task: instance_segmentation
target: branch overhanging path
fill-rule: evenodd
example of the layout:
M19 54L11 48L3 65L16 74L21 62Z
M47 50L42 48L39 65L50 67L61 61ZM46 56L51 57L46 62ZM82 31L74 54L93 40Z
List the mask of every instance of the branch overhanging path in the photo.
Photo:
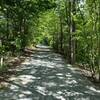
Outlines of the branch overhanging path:
M13 70L16 71L16 74L10 77L8 81L8 85L7 89L3 90L0 91L0 100L100 100L100 90L95 88L95 86L85 77L80 73L80 71L75 70L73 67L66 63L61 55L53 52L49 49L46 47L42 46L37 46L37 51L25 60L20 66Z

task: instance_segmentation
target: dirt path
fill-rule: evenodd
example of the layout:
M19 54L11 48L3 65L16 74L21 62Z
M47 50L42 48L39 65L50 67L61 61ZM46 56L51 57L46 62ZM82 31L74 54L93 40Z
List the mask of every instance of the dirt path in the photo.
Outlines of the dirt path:
M44 49L39 50L34 54L27 58L25 62L15 69L13 70L16 70L16 74L10 77L8 83L8 85L6 89L0 91L0 100L100 100L100 90L95 88L95 86L86 78L78 71L76 70L72 67L64 62L64 60L61 56L61 55L54 53L50 51L45 48L45 52ZM43 46L42 48L44 48Z

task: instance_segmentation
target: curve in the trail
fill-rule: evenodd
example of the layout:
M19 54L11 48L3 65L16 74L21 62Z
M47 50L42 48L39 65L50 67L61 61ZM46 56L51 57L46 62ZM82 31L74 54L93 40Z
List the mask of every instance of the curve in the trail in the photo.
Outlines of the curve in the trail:
M42 52L44 51L39 51L27 58L25 62L15 69L13 70L16 70L16 74L10 77L8 82L9 84L7 88L8 89L2 90L0 92L0 100L100 100L100 90L96 89L94 85L78 71L76 70L68 64L67 65L61 55L48 51Z

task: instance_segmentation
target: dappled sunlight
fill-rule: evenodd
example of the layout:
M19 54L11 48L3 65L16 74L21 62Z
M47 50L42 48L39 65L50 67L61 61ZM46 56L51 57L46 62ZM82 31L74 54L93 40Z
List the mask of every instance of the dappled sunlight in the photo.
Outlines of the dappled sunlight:
M27 85L29 83L33 82L34 79L36 79L36 77L29 75L21 75L23 76L19 76L18 78L23 85Z
M45 96L47 93L46 92L46 88L45 87L37 86L36 89L37 92Z
M65 80L66 84L77 84L77 81L75 80L70 80L72 81L66 80L66 82Z
M63 76L63 73L58 73L55 75L59 76Z
M66 98L63 98L65 97L58 95L60 94L53 94L54 97L59 100L66 100Z
M69 64L67 64L67 68L68 66L69 68L73 66Z
M19 89L19 87L14 85L10 85L9 88L15 92L17 92Z
M58 85L54 82L47 82L49 83L45 82L42 82L42 85L46 87L54 87Z
M27 85L27 84L32 82L37 78L31 75L21 75L17 77L13 77L8 80L13 81L15 81L15 83L24 84L22 85Z
M67 77L69 78L73 76L69 73L67 73L66 76Z
M31 98L21 98L23 99L18 99L21 100L34 100ZM37 98L36 100L38 100Z
M45 61L41 59L35 59L29 63L27 63L27 62L22 65L28 65L32 64L34 66L42 66L42 65L52 68L54 68L55 63L49 61Z
M76 96L76 97L80 95L82 96L83 94L78 92L70 91L65 90L63 91L58 91L58 92L53 94L54 97L58 98L61 100L66 100L66 97L71 97ZM61 99L59 98L63 98Z
M100 90L96 90L95 88L90 86L86 86L87 88L95 92L100 93Z
M12 98L18 100L91 100L91 97L97 100L99 100L100 90L97 90L90 81L89 81L83 76L76 71L75 68L72 68L71 65L65 63L62 58L61 55L54 53L43 52L39 52L31 56L29 60L29 58L25 59L27 60L21 64L22 65L18 67L14 70L16 70L16 74L9 78L9 88L3 92L0 92L0 98L4 97L9 98L9 99ZM5 93L5 96L3 94L1 93Z

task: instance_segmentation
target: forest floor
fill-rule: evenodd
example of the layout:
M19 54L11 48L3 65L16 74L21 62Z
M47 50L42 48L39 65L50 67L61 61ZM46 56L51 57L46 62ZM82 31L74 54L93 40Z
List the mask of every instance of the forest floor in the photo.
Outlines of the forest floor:
M0 90L0 100L100 100L100 89L97 87L84 76L77 68L73 68L71 65L67 64L63 58L60 54L55 53L48 48L46 47L41 47L37 46L39 47L35 50L34 49L34 53L26 57L26 60L20 65L15 68L12 68L7 71L12 72L13 72L6 80L5 78L3 84L5 84L5 87ZM32 50L31 52L33 52Z

